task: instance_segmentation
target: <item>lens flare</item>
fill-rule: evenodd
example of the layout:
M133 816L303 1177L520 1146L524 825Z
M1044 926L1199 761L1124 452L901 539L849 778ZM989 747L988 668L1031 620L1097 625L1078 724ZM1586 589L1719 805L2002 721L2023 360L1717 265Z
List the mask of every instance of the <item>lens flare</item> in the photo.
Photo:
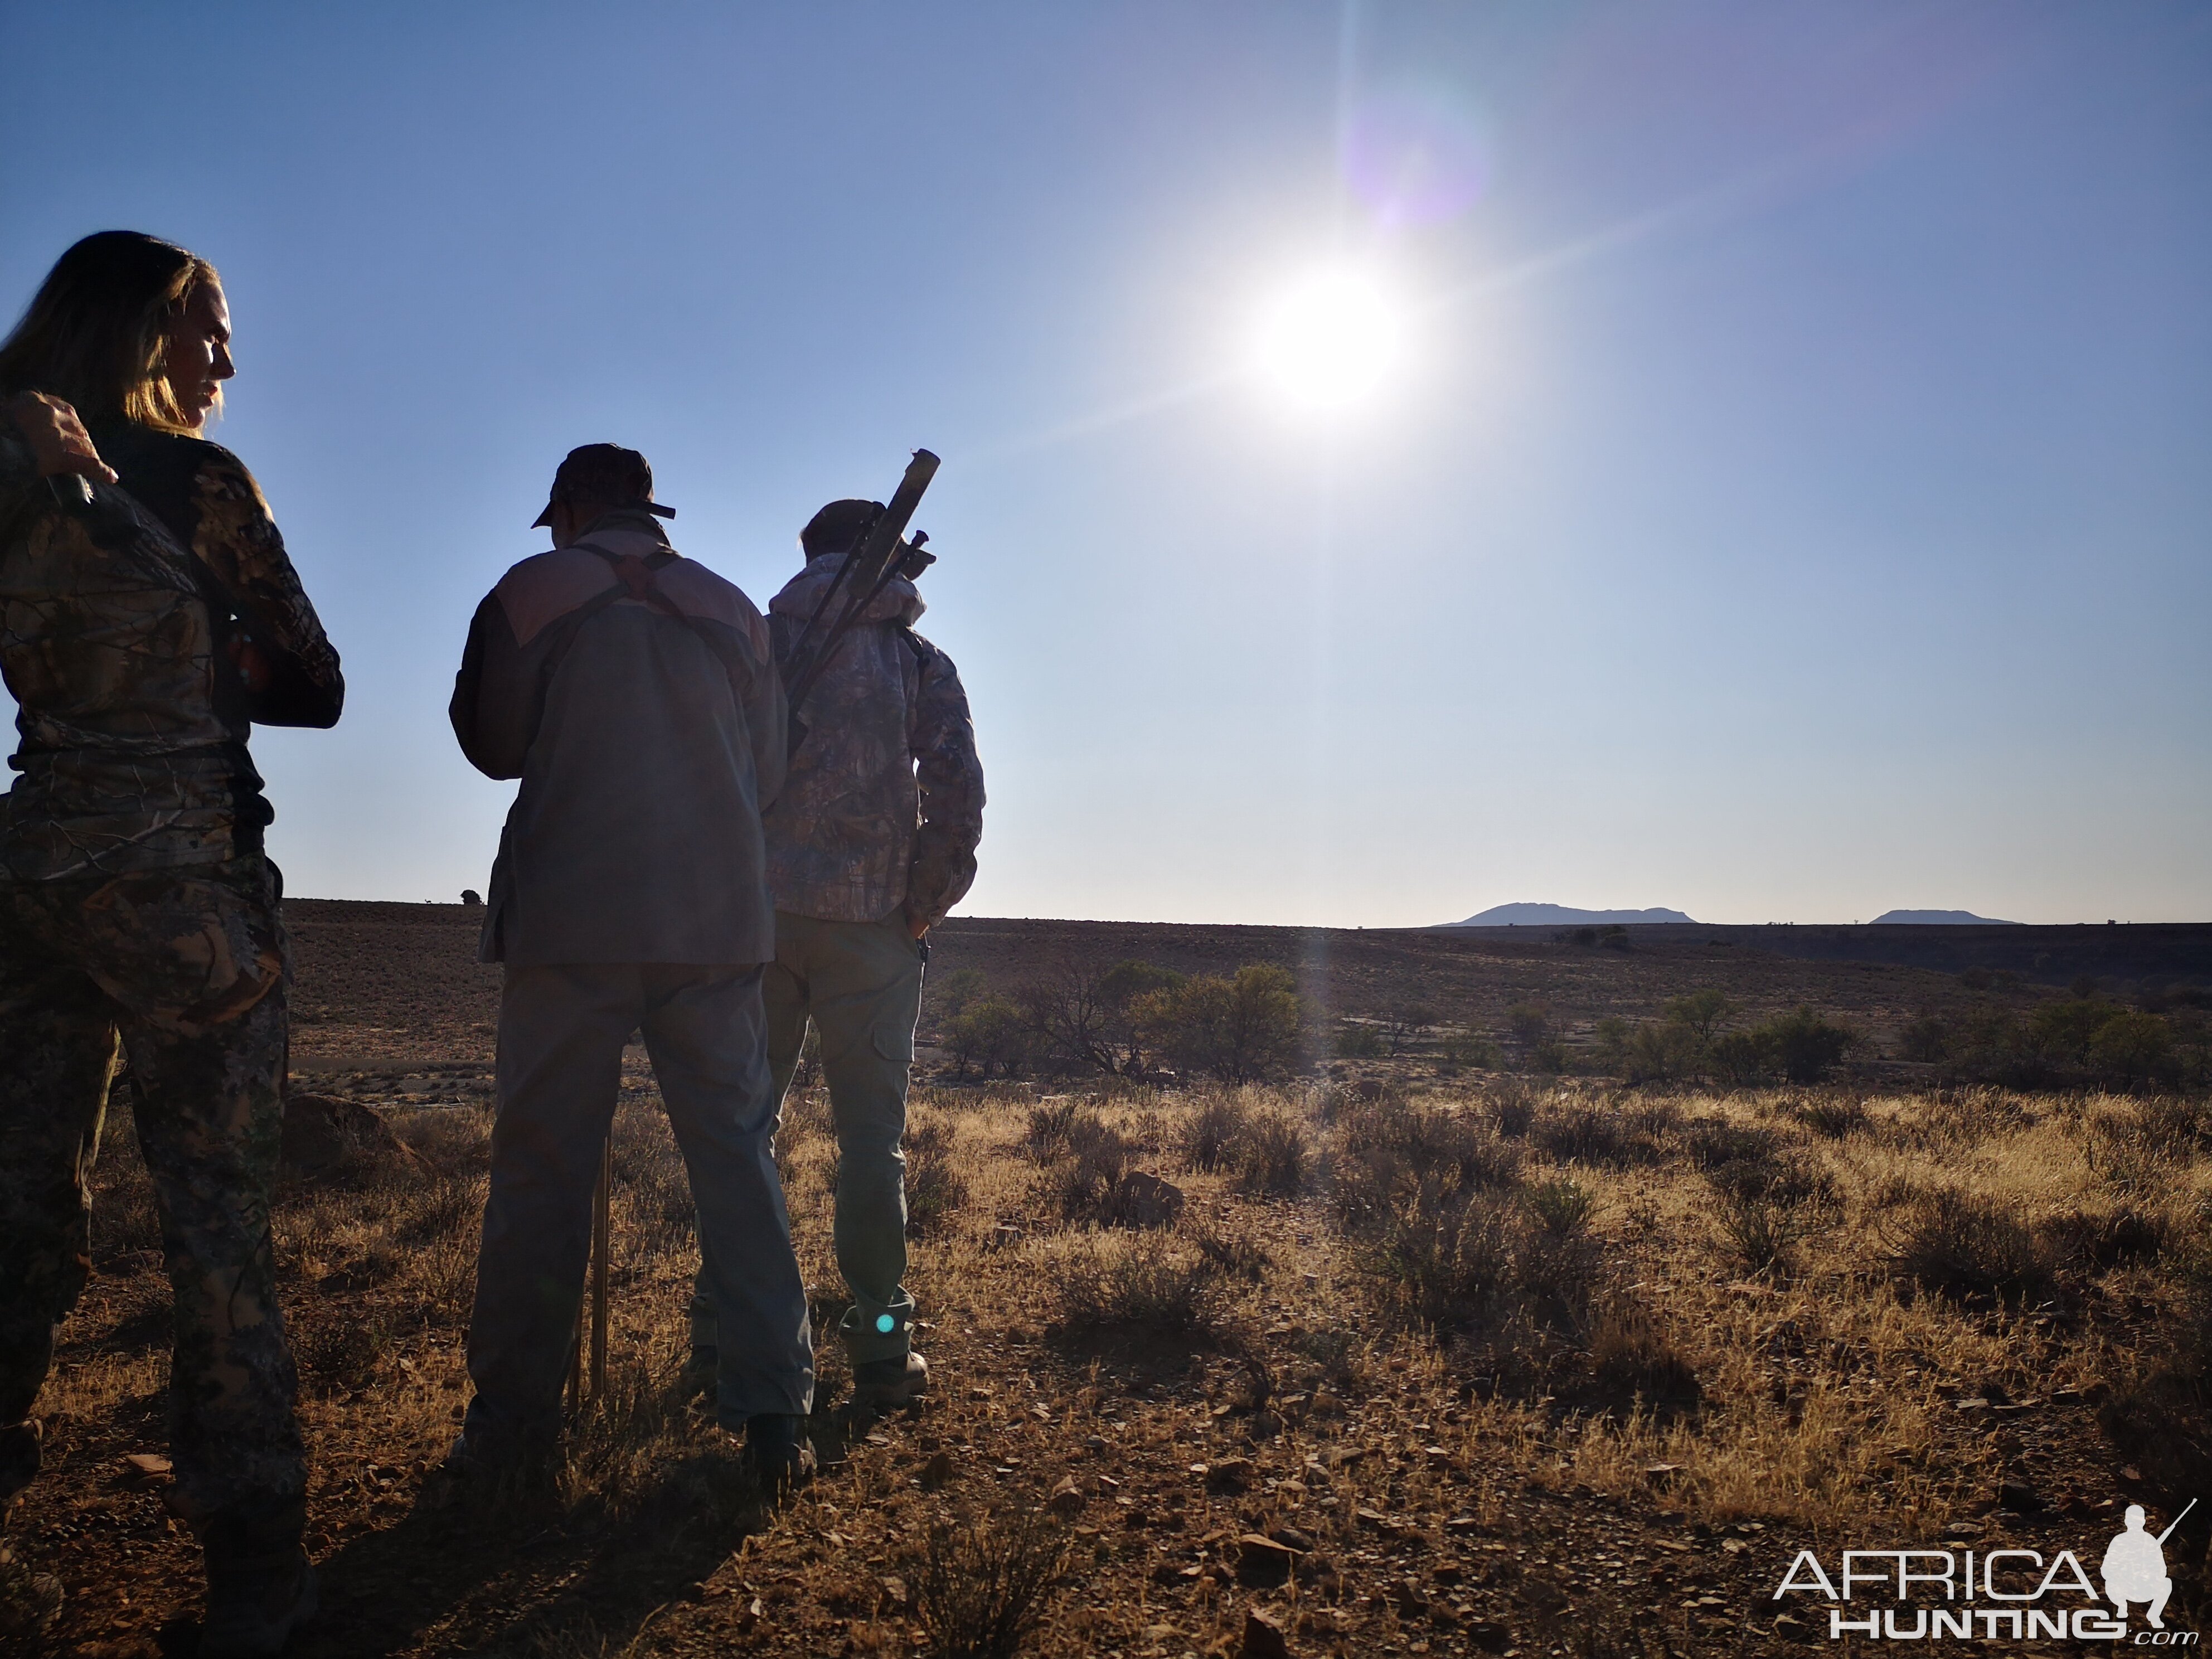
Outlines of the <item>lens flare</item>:
M1341 166L1352 191L1386 228L1402 228L1441 223L1464 213L1485 195L1493 172L1492 150L1482 122L1456 97L1437 88L1401 88L1372 97L1354 109L1345 132Z
M1315 408L1335 407L1356 402L1371 392L1392 368L1399 354L1401 335L1396 310L1386 291L1372 276L1355 270L1335 270L1314 274L1282 295L1265 314L1256 338L1255 360L1263 374L1297 404Z

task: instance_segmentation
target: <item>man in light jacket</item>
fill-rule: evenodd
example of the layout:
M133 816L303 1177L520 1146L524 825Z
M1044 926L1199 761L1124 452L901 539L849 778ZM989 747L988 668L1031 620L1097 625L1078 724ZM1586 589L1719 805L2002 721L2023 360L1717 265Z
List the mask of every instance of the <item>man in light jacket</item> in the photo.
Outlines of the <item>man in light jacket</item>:
M807 1306L769 1142L775 1120L761 1000L762 966L775 952L761 814L784 781L787 712L765 621L742 592L669 546L644 457L609 444L575 449L559 468L544 515L555 549L514 566L475 613L450 712L464 753L488 776L521 779L490 881L481 957L504 963L490 1187L467 1355L475 1392L449 1465L462 1474L538 1458L555 1441L588 1253L591 1194L615 1107L624 1042L641 1029L695 1192L713 1305L734 1340L722 1346L715 1385L718 1413L771 1485L803 1481L814 1465L804 1430L813 1393Z
M769 879L776 906L775 957L763 975L769 1060L779 1101L793 1077L810 1017L817 1030L841 1152L834 1231L839 1267L854 1301L838 1329L854 1367L856 1402L884 1409L910 1401L927 1387L927 1364L910 1346L916 1305L902 1282L906 1267L903 1128L928 932L968 890L975 877L985 790L967 700L951 659L912 629L925 605L910 580L893 578L842 640L798 714L803 732L783 793L766 817ZM801 533L805 567L770 603L770 622L780 661L804 633L842 562L882 509L873 501L848 499L823 507ZM730 1342L717 1340L713 1242L702 1238L702 1270L694 1304L693 1367L701 1372L726 1360Z

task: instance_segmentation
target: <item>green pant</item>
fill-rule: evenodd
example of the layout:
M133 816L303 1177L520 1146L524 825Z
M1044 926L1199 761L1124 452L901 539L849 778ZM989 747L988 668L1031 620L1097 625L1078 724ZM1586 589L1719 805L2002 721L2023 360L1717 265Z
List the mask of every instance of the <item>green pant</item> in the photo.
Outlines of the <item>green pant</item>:
M763 988L772 1087L780 1103L796 1069L810 1016L819 1036L822 1071L828 1085L840 1152L834 1237L839 1267L854 1301L837 1331L854 1364L902 1357L908 1350L915 1304L902 1283L906 1266L903 1132L907 1097L923 974L924 951L908 932L902 910L873 924L823 921L777 912L775 960L764 969ZM694 1346L716 1346L713 1299L706 1294L704 1264L693 1305Z

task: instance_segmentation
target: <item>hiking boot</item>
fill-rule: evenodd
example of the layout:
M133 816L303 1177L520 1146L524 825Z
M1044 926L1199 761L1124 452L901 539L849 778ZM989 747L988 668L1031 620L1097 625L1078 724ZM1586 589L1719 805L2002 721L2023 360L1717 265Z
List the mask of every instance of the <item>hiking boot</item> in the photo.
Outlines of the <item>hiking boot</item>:
M41 1652L62 1612L65 1600L62 1584L54 1575L34 1571L17 1557L11 1545L0 1541L0 1650Z
M771 1494L794 1491L812 1480L817 1462L807 1433L808 1419L796 1415L765 1414L750 1417L745 1423L745 1459L761 1486Z
M550 1459L556 1445L552 1441L525 1443L507 1435L494 1433L479 1425L465 1425L440 1464L444 1472L460 1480L494 1481L526 1474L544 1467Z
M921 1355L910 1352L904 1355L859 1364L854 1367L854 1404L880 1412L888 1412L914 1402L927 1390L928 1368Z
M0 1426L0 1510L31 1484L41 1468L42 1425L38 1419L30 1419Z
M314 1616L318 1607L317 1577L299 1540L304 1506L296 1501L267 1509L235 1510L216 1516L206 1528L207 1605L197 1651L200 1659L270 1659L282 1652L295 1630Z

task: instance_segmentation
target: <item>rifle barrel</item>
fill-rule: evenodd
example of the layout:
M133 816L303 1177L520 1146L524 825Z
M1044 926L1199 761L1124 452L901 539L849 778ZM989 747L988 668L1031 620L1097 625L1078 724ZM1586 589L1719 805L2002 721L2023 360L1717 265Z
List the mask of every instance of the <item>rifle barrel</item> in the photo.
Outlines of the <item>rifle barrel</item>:
M2169 1536L2178 1527L2197 1500L2193 1497L2163 1532L2157 1535L2157 1541L2162 1547Z
M939 458L926 449L916 450L892 498L872 526L858 550L848 555L831 587L842 583L848 571L855 576L855 588L817 650L804 658L801 652L814 627L812 617L794 649L786 690L793 730L799 729L799 708L830 659L839 641L884 586L885 573L895 568L901 538L940 463Z

